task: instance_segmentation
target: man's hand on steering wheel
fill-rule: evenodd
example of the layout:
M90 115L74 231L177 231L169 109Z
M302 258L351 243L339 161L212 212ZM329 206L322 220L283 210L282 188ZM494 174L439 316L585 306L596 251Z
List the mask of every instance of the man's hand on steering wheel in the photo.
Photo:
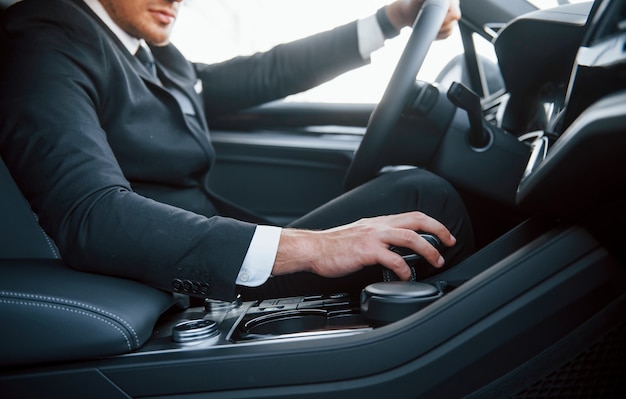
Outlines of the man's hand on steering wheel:
M407 26L412 26L418 13L423 5L425 0L398 0L388 5L386 11L390 22L398 31ZM449 9L437 36L437 40L445 39L451 35L456 26L457 22L461 17L459 0L451 0Z
M381 100L372 113L362 140L348 168L344 184L344 189L349 190L375 177L384 165L380 161L380 154L389 140L392 131L414 92L416 77L425 59L432 41L449 34L460 14L458 10L458 0L397 0L385 8L391 23L406 26L411 18L415 17L410 36Z

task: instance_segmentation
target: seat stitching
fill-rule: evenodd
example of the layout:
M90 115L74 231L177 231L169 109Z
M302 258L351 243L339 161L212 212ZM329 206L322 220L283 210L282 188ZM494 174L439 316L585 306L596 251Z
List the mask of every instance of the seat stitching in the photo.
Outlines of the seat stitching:
M58 302L65 304L86 308L106 315L118 321L131 331L137 347L140 345L138 336L131 324L117 315L94 306L76 301L56 297L37 295L4 291L0 291L0 296L16 297L26 299L34 299L43 301Z
M111 326L119 332L123 337L126 342L126 346L130 352L132 350L132 346L128 336L122 329L113 323L106 319L102 317L80 310L73 308L69 308L56 305L41 303L30 302L14 300L0 299L0 303L19 305L26 306L33 306L47 308L69 312L73 313L77 313L81 315L93 318Z
M37 214L31 210L32 213L42 234L47 243L50 250L55 258L59 259L60 255L55 245L52 240L44 230L39 223L39 218ZM30 205L27 201L27 204L30 208Z

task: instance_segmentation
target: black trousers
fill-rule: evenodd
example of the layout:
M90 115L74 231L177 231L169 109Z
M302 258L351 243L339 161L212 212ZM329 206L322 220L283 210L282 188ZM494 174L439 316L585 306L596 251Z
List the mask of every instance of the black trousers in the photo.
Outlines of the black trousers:
M383 175L342 195L293 222L288 227L312 229L325 229L349 223L365 217L371 217L418 210L438 220L446 226L458 240L454 247L442 249L442 254L446 260L445 269L467 257L474 250L474 241L472 227L464 205L455 189L445 180L425 170L413 169ZM243 300L303 295L342 293L356 294L367 285L377 281L382 281L382 266L369 266L351 275L338 278L325 278L309 273L298 273L270 278L266 283L259 287L240 287ZM442 271L424 263L416 269L417 279L426 278Z

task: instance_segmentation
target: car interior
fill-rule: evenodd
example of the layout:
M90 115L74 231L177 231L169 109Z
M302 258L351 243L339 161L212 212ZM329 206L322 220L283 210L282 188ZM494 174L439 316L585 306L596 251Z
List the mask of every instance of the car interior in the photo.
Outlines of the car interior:
M437 275L419 282L381 282L365 287L357 297L343 293L227 302L208 299L197 305L183 295L164 292L137 282L77 271L67 266L0 159L0 396L62 398L319 398L467 398L626 397L626 232L626 161L626 3L619 0L585 1L539 10L526 0L461 0L463 54L450 62L433 83L414 80L430 46L420 38L433 36L445 13L447 1L427 0L379 104L346 104L275 102L229 114L209 117L217 159L210 185L226 199L282 225L378 175L408 168L425 168L448 180L461 194L474 225L478 249L469 258ZM497 64L481 57L473 44L476 35L494 44Z

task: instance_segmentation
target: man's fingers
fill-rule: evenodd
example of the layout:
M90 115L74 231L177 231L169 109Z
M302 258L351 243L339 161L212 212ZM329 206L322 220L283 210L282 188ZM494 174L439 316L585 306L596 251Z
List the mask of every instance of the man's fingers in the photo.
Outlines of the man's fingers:
M456 239L442 223L435 219L421 212L413 212L409 213L398 215L399 220L396 227L406 229L411 231L404 239L415 240L419 237L415 232L421 232L433 234L440 240L443 245L448 247L456 245Z
M410 232L411 234L402 240L398 240L399 244L393 244L399 247L407 248L420 256L433 266L439 268L444 265L445 261L438 249L433 246L430 242L425 239L419 234L415 232Z
M458 1L453 0L450 5L450 7L445 17L440 30L437 36L437 40L445 39L451 36L457 24L456 23L461 17L460 5Z
M388 250L386 254L380 258L379 264L395 273L401 280L406 281L410 280L411 276L411 272L408 265L400 255L390 250Z

